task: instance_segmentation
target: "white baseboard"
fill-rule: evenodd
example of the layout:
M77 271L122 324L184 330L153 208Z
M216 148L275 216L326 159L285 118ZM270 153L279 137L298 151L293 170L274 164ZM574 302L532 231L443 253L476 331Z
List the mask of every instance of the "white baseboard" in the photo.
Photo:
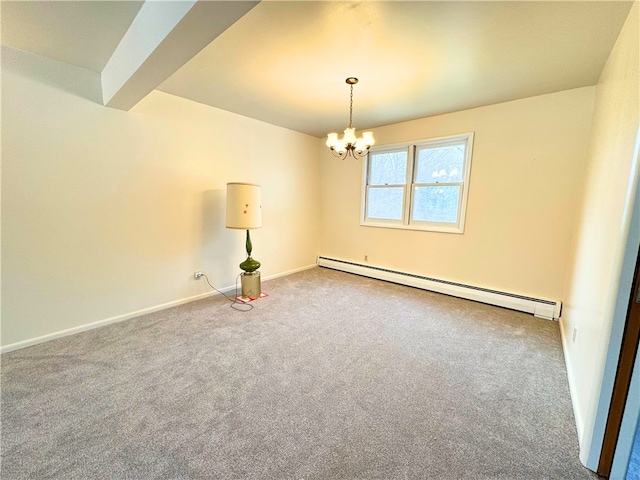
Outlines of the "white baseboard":
M563 318L561 316L559 322L564 360L565 360L570 396L571 397L574 416L578 437L579 446L582 447L582 439L584 430L584 426L582 422L582 411L577 400L577 392L575 382L575 376L570 361L569 363L568 348L568 338L566 337Z
M319 256L318 261L319 266L338 270L418 288L476 301L502 307L533 314L537 317L552 320L560 318L561 302L536 298L469 285L433 278L406 272L397 271L379 267Z
M210 291L204 293L181 299L153 306L143 309L90 323L59 331L7 345L0 347L0 355L8 352L35 345L59 338L90 330L111 324L127 320L147 314L151 313L220 294L215 291ZM316 267L315 263L303 267L263 277L262 281L266 281L295 273ZM218 289L224 293L234 291L236 287L234 285Z
M263 278L264 281L267 281L281 277L289 275L314 268L318 267L317 266L316 264L312 264L305 266L287 271L271 275L268 276Z
M115 323L176 306L212 296L210 291L205 293L154 306L90 323L55 332L45 335L7 345L0 348L0 353L4 353L46 342L52 340ZM236 287L229 287L221 290L226 292ZM212 294L218 295L217 291Z

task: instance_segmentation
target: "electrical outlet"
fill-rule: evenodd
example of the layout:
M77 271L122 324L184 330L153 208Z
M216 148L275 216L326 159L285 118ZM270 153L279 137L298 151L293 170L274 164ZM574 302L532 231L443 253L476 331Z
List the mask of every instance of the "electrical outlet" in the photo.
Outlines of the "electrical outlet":
M364 261L368 261L368 255L364 255Z
M203 276L203 272L199 271L198 271L194 273L194 279L199 279Z
M577 334L577 327L574 327L573 332L572 339L573 343L575 343Z

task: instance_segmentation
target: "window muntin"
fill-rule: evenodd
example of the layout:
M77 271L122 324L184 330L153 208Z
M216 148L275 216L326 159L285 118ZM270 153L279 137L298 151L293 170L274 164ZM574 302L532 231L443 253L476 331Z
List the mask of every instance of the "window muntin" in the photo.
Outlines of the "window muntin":
M371 150L364 165L363 214L361 225L462 233L464 229L464 222L470 170L473 133L450 137L423 141L390 147L379 147Z

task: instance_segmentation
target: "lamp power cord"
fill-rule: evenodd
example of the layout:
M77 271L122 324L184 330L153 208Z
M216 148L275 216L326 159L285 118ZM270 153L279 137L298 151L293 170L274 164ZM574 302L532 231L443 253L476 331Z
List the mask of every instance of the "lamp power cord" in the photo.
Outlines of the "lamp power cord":
M238 311L245 312L249 311L253 309L253 305L251 304L238 301L238 281L242 274L240 274L236 277L235 286L235 296L233 299L226 294L212 285L205 273L200 273L205 279L210 288L222 295L231 302L230 307Z

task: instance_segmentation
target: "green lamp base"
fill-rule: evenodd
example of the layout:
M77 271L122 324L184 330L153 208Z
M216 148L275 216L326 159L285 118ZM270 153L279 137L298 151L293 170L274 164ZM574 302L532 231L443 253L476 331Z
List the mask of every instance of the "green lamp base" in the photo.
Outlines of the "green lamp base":
M254 272L255 271L259 269L261 264L250 256L248 256L248 258L243 262L239 265L241 269L248 273Z
M261 264L257 261L251 257L252 245L249 232L247 228L246 233L246 249L248 257L246 260L239 265L241 269L248 273L254 272L259 268Z

